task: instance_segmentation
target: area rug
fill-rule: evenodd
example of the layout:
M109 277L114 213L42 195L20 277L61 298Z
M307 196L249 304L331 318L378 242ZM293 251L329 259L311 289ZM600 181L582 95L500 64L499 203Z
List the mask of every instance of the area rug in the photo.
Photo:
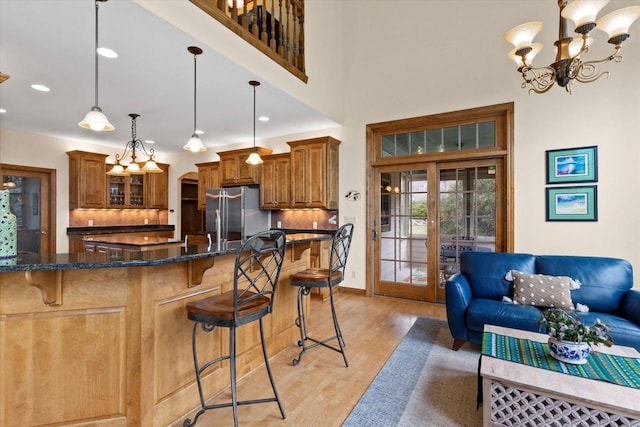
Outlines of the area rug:
M477 373L480 346L467 343L458 352L451 350L452 340L446 321L427 317L419 317L402 340L345 421L342 427L441 426L464 426L473 427L482 425L482 408L477 408L478 378Z

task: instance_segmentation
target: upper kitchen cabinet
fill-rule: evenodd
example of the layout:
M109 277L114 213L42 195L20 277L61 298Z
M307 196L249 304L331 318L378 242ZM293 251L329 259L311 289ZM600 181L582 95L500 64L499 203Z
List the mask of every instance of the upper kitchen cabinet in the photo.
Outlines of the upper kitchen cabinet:
M290 156L291 162L291 208L313 208L338 209L339 159L338 152L340 141L327 136L304 140L287 142L291 148Z
M107 176L108 193L108 208L116 209L129 208L134 208L141 209L145 207L144 175L136 174L127 176Z
M290 175L291 171L290 162L290 153L282 153L263 156L262 170L260 178L260 197L261 209L286 209L290 207Z
M145 175L146 207L149 209L153 209L164 210L168 209L168 198L169 176L169 164L156 163L164 173L150 173Z
M67 152L69 159L69 209L90 208L104 209L107 204L106 171L106 162L107 155L80 151L75 151Z
M168 164L157 163L159 167L163 170L163 173L133 174L126 176L107 176L108 196L108 208L125 209L129 208L140 209L157 209L161 210L168 209Z
M206 189L211 188L220 188L219 168L220 166L219 162L209 162L196 164L198 171L198 210L206 210Z
M220 180L219 173L220 163L216 161L217 162L209 162L196 164L198 171L198 210L206 210L206 189L211 188L220 188Z
M250 148L234 150L218 153L220 160L220 187L230 186L251 185L259 184L261 165L251 165L245 162L254 149L253 147ZM272 150L256 146L256 150L261 157L272 153Z

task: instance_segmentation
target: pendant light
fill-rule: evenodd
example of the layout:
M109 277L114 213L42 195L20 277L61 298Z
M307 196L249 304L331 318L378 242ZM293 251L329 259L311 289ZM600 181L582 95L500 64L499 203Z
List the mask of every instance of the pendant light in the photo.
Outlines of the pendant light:
M260 82L256 81L249 81L249 83L253 88L253 151L247 159L246 163L253 165L263 164L263 161L257 151L256 146L255 136L256 132L256 87L260 85Z
M78 123L79 126L86 129L90 129L96 131L113 131L115 128L108 120L98 105L98 51L97 53L98 45L98 18L99 2L105 2L108 0L95 0L95 45L94 49L95 65L95 101L94 105L81 122Z
M189 151L194 152L203 152L207 150L199 137L196 132L196 113L197 79L197 56L203 53L201 48L193 46L189 46L188 50L194 57L194 104L193 108L194 112L193 117L193 133L191 137L188 141L184 146L183 149Z

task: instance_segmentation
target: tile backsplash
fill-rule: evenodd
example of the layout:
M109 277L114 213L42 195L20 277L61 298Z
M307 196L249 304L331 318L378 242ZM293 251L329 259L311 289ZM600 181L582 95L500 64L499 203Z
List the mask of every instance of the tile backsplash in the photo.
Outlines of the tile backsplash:
M306 209L304 210L294 210L272 211L271 224L273 228L278 227L278 220L281 223L279 228L292 229L313 229L314 221L317 225L317 229L322 230L334 230L338 228L338 210L332 210Z
M164 225L168 224L168 211L164 210L160 211L156 210L140 210L136 209L128 210L108 210L97 209L93 210L73 210L69 211L69 227L106 226L122 226L152 224L160 224Z

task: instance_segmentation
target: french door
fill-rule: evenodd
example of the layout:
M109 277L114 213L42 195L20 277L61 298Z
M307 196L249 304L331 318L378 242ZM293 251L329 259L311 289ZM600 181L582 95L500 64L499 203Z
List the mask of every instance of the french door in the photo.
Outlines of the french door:
M459 254L465 251L494 251L503 249L500 243L504 234L504 188L500 184L504 169L501 159L486 159L466 161L430 162L414 164L409 168L403 165L376 167L376 178L375 233L373 241L374 275L374 294L385 295L434 302L444 302L444 285L448 277L459 271Z
M2 184L2 189L9 191L11 212L16 215L17 225L17 245L18 252L27 252L41 254L56 253L55 214L55 170L11 165L0 165L0 180Z

